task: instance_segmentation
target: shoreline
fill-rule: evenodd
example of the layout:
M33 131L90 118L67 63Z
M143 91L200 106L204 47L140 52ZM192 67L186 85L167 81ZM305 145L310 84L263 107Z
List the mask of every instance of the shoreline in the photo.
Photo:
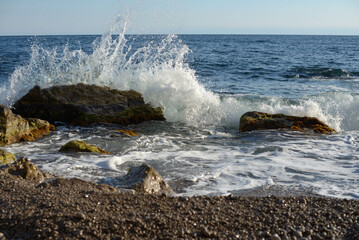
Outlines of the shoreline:
M48 178L42 184L6 174L0 173L0 239L154 239L306 239L359 239L359 201L355 200L328 198L313 196L298 196L288 197L278 196L262 197L208 196L178 197L163 195L154 195L129 192L121 192L116 188L103 184L98 184L76 179Z

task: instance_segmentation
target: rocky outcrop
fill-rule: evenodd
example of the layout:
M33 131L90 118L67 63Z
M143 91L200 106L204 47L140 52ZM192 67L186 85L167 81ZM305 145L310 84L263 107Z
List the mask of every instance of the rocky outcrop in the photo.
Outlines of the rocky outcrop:
M34 117L44 119L51 122L60 121L75 125L80 125L84 126L95 123L103 122L124 125L134 124L151 120L165 120L161 108L154 108L148 104L145 104L141 94L133 90L123 91L93 85L77 84L78 85L59 86L43 89L37 86L30 90L28 94L23 97L14 104L14 111L19 114L25 117Z
M159 173L152 167L146 164L142 164L144 165L130 168L128 174L122 177L116 179L116 182L118 182L119 187L131 189L134 189L136 192L154 194L161 194L163 193L168 194L172 194L174 193L168 184L164 181Z
M15 161L16 161L16 159L15 155L4 150L0 150L0 166L3 165L9 164Z
M77 140L73 141L71 141L66 144L60 148L59 152L89 152L105 154L110 154L110 153L100 148L93 145L90 145L83 141Z
M43 120L31 118L26 120L19 115L15 114L8 108L4 106L0 106L0 144L1 146L18 142L23 141L30 141L35 140L47 134L56 129L54 126Z
M21 158L11 164L8 165L2 169L0 170L4 172L4 173L19 177L23 179L37 181L35 182L40 182L44 180L45 179L45 175L32 163L27 159L25 158Z
M335 132L335 130L330 127L314 117L307 117L289 116L282 114L271 114L260 112L248 112L241 116L240 123L240 132L243 132L255 130L276 129L286 129L294 131L313 131L317 133L328 134Z

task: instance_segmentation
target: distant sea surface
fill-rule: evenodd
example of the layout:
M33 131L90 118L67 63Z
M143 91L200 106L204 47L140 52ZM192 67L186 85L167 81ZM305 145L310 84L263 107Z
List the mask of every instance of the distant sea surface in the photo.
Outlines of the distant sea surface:
M259 35L122 35L120 23L118 28L101 36L22 36L0 37L0 103L9 106L35 86L46 87L57 85L83 83L100 85L120 89L134 89L142 93L146 102L163 107L167 121L146 123L129 127L140 134L136 137L125 137L114 131L117 126L97 125L86 128L59 125L58 130L49 136L34 142L21 143L3 147L18 157L26 156L44 170L65 177L74 177L116 185L116 177L126 174L129 167L146 163L151 164L180 195L215 195L263 193L272 189L289 193L303 193L334 197L359 199L359 36L307 36ZM239 133L238 128L240 116L249 111L257 111L316 117L336 129L338 133L327 135L279 131L258 131ZM82 154L59 154L58 149L65 143L76 138L101 147L113 154L109 156Z

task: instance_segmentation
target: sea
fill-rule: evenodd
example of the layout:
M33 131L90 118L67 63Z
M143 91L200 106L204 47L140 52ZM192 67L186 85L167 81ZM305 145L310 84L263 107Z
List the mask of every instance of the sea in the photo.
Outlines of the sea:
M166 121L162 122L156 121L127 126L139 135L131 138L114 130L122 127L108 124L97 124L86 127L70 126L56 121L57 131L37 141L20 143L1 147L17 156L28 158L44 171L67 178L74 177L95 182L117 185L120 177L125 175L131 167L146 163L154 167L173 188L178 196L211 195L259 195L306 194L338 198L359 199L359 36L283 35L128 35L126 24L120 21L102 35L0 36L0 104L10 107L37 84L43 88L58 85L67 85L81 83L100 85L122 90L134 89L142 93L145 101L153 105L162 107ZM335 129L337 133L326 135L310 133L271 130L263 131L239 132L239 122L241 115L249 111L258 111L316 117ZM58 153L59 147L72 140L83 140L109 151L112 155L104 155L73 153Z

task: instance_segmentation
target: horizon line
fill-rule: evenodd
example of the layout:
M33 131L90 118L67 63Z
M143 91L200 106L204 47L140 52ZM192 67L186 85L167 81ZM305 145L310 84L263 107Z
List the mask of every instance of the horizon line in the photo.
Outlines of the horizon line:
M277 36L351 36L356 37L354 36L359 36L359 34L326 34L320 33L316 34L310 33L129 33L124 35L256 35ZM89 33L87 34L83 33L77 34L71 33L67 33L69 34L12 34L14 35L6 34L0 34L0 37L26 37L47 36L101 36L105 33ZM111 34L114 35L120 35L118 34Z

